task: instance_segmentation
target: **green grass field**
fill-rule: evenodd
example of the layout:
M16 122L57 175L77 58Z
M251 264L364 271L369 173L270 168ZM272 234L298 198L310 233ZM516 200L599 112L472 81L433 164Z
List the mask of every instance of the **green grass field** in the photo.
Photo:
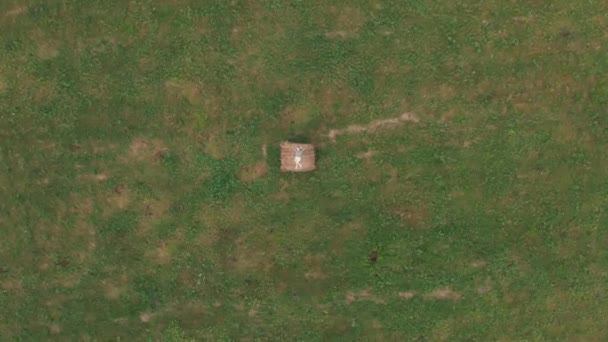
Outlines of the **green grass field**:
M142 0L72 1L3 0L0 11L0 341L167 341L214 340L354 341L531 340L606 341L608 334L608 2L598 0L380 1L248 1ZM317 171L303 174L279 173L279 142L286 139L311 142L317 146ZM356 133L352 126L399 117L408 112L412 121L393 120L379 128ZM344 133L331 139L329 131Z

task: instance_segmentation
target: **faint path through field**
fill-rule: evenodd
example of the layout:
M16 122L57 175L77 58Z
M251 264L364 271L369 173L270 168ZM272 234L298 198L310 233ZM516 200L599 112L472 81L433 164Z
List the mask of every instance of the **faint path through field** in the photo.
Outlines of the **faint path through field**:
M405 122L410 122L419 123L419 118L414 114L409 112L405 112L399 116L394 118L374 120L366 125L351 125L343 129L333 129L329 131L328 136L333 143L338 135L351 134L366 132L372 132L378 129L383 128L391 128L400 125Z

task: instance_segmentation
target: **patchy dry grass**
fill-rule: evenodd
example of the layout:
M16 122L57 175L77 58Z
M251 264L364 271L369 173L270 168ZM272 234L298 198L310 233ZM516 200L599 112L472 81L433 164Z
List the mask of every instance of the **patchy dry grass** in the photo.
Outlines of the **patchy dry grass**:
M272 256L273 252L268 244L264 244L266 248L260 248L247 243L247 241L243 238L238 238L234 243L235 247L232 256L228 262L228 266L239 272L265 272L270 271L273 267Z
M448 3L426 1L390 3L376 1L348 3L260 1L222 1L212 4L186 0L158 2L154 7L142 2L75 3L8 0L0 5L0 195L0 225L3 236L0 250L0 340L420 340L606 340L608 321L602 298L608 283L606 242L608 160L605 110L608 88L605 81L607 5L597 1L516 2ZM317 147L318 171L297 175L279 173L278 142L288 139L310 142Z
M202 91L201 86L195 83L195 82L179 80L170 80L165 82L165 87L167 95L171 99L186 99L189 103L193 104L197 104L201 102L202 98Z
M250 167L246 167L242 169L239 177L241 181L247 183L251 183L255 181L259 178L267 174L269 170L266 162L260 162Z
M162 157L168 150L159 139L148 139L138 138L133 140L129 147L129 152L127 157L124 161L159 161Z

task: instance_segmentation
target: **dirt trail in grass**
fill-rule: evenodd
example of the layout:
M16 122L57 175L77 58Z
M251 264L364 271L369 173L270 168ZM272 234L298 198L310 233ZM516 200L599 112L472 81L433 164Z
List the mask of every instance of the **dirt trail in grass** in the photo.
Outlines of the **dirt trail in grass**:
M9 18L13 18L23 14L27 11L28 7L26 6L16 6L6 12L5 11L4 17Z
M449 287L445 287L436 289L430 292L420 294L419 292L413 291L401 291L397 293L397 297L402 300L409 300L420 295L425 300L459 301L463 297L461 293L453 290ZM359 291L346 291L344 303L349 304L360 301L371 301L377 304L385 304L391 300L391 299L373 293L372 288ZM485 285L477 289L477 293L482 294L489 292L493 287L487 283Z
M366 125L351 125L343 129L333 129L329 131L328 136L332 142L335 142L336 137L340 135L361 133L368 132L373 132L379 129L386 128L392 128L402 124L405 122L409 122L418 123L420 119L414 114L409 112L405 112L399 116L394 118L374 120Z
M456 301L460 299L461 299L462 295L460 293L453 291L451 288L448 287L444 288L438 289L424 295L424 298L428 300L436 299L441 300L451 300Z

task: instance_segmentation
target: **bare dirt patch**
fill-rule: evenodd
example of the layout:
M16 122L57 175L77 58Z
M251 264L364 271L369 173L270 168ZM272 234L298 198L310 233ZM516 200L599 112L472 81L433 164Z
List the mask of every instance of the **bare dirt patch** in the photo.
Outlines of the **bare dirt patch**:
M356 300L356 296L354 292L350 291L348 291L345 296L345 303L347 304L351 304L355 302Z
M484 294L487 293L492 290L492 286L488 284L481 286L477 288L477 292L480 294Z
M394 212L408 227L417 228L422 227L427 220L429 216L429 209L426 207L417 207L410 206L406 207L403 207L396 210Z
M83 272L76 272L58 277L55 283L55 284L67 288L73 288L80 283Z
M272 197L273 198L277 200L280 200L285 201L290 199L289 192L288 193L287 189L289 186L289 182L286 180L282 180L282 179L279 181L281 185L280 188L278 192L273 194Z
M407 291L403 292L399 292L398 294L399 298L405 299L407 300L411 299L415 296L415 292L411 291Z
M335 30L326 33L325 36L329 39L344 39L357 37L366 20L362 11L357 8L347 7L341 9L334 8L330 9L330 13L337 15Z
M94 175L94 179L97 181L104 181L108 179L108 176L107 175L102 173L103 174L98 174Z
M462 143L462 147L467 148L468 148L477 143L480 141L481 141L481 139L480 137L476 137L476 138L470 140L466 140Z
M144 312L140 314L139 318L142 323L147 323L151 321L155 315L155 314L147 312Z
M119 324L124 325L128 324L129 320L129 318L125 317L120 317L112 320L114 323L118 323ZM90 337L87 336L86 338L82 338L83 341L91 341Z
M535 19L534 16L530 15L528 16L515 16L511 18L514 22L519 23L529 23L533 21Z
M503 291L502 301L509 305L525 305L529 302L532 295L530 290L523 290L519 291Z
M12 85L11 89L14 90L17 96L22 96L25 98L30 98L37 103L43 103L50 100L57 95L57 82L54 80L43 80L35 79L33 76L26 73L19 73L12 78Z
M323 273L322 268L324 256L322 255L305 255L303 262L307 271L304 274L304 278L310 281L313 280L318 280L326 278L326 275Z
M371 301L377 304L385 304L385 301L372 293L371 289L366 289L358 292L348 291L345 296L345 304L351 304L358 301Z
M263 144L261 149L262 155L264 159L265 160L266 160L268 156L267 148L267 144Z
M208 226L210 227L200 234L199 235L196 239L196 245L200 246L207 249L213 247L219 239L220 231L219 233L219 228L216 226Z
M371 327L375 329L382 329L384 327L382 323L378 320L377 319L373 319L371 322Z
M458 115L459 113L453 109L450 109L448 110L442 114L441 115L441 122L448 122L450 121Z
M332 31L325 33L325 37L329 39L343 39L354 36L354 34L341 30L337 30L339 31Z
M457 92L453 87L447 84L443 84L438 88L438 93L442 99L448 100L452 99L456 96Z
M125 188L124 190L118 191L114 191L114 192L110 199L110 204L118 209L123 209L127 208L131 201L131 196L129 191Z
M346 7L342 9L341 8L337 23L338 28L352 32L358 32L362 28L366 21L365 17L360 9L352 7Z
M369 151L358 153L356 156L357 158L362 159L368 160L372 158L372 157L378 153L377 151L369 150Z
M47 41L39 44L38 48L36 53L37 57L43 60L49 60L54 58L58 56L59 54L58 45L53 42Z
M248 183L252 183L261 177L267 174L269 170L267 165L265 162L261 162L249 167L243 168L240 173L239 178L242 182Z
M225 157L229 150L228 142L225 136L212 133L206 139L204 144L205 152L215 159L221 159Z
M123 184L119 191L115 190L108 194L105 200L105 204L103 209L103 213L105 217L119 210L126 209L131 204L132 196L130 190L125 186Z
M19 16L25 14L28 9L28 6L20 5L21 6L16 6L6 12L5 11L4 17L9 18L14 18Z
M587 269L593 275L597 277L608 277L608 271L599 264L597 263L593 263L589 265Z
M168 96L173 99L186 99L191 104L200 104L202 100L202 86L199 84L191 81L177 80L170 80L165 82L165 89Z
M406 112L399 116L400 117L386 119L374 120L366 125L351 125L344 129L333 129L329 131L328 136L332 142L335 142L337 136L347 134L352 134L370 132L374 132L380 129L392 128L396 126L400 125L405 122L411 122L418 123L419 121L418 117L412 113Z
M100 173L96 174L93 174L83 175L79 177L84 180L97 182L101 182L105 181L109 179L108 175L104 173Z
M60 325L56 323L53 323L49 325L49 332L54 335L61 333L62 329Z
M229 262L229 266L239 271L269 271L273 266L271 247L270 249L263 243L255 247L247 243L243 237L236 239L234 255Z
M112 300L117 300L126 292L127 288L127 277L123 274L120 278L115 280L109 279L101 281L101 284L105 298Z
M157 61L154 59L150 57L146 56L147 57L143 57L138 60L138 65L140 69L144 72L149 72L155 69L158 65Z
M361 237L365 234L365 228L362 223L355 221L354 221L345 225L341 228L339 232L339 236L344 239L360 238Z
M156 248L148 253L149 256L156 264L161 265L167 265L171 260L171 256L170 249L168 245L165 241L161 241Z
M417 123L419 122L419 118L414 114L409 112L404 112L399 118L400 121L405 122L412 122Z
M194 33L196 37L207 36L211 31L211 26L209 17L204 17L200 18L194 25L194 29L195 27Z
M574 127L572 122L567 117L563 117L560 121L561 123L557 131L556 135L559 140L564 143L571 143L577 140L578 133L576 128Z
M254 317L258 314L260 307L259 303L254 303L248 312L248 316L250 317Z
M21 281L12 279L7 279L5 280L0 280L0 288L5 291L17 292L23 289Z
M130 155L136 157L140 157L147 148L148 147L148 143L143 139L135 139L130 146Z
M463 297L460 293L453 291L451 288L448 287L444 288L438 289L424 295L424 298L428 300L448 300L457 301L461 299Z
M155 161L159 161L162 157L168 150L160 140L156 139L152 139L136 138L132 142L129 148L129 152L128 157L129 160L142 161L146 160Z
M488 263L482 260L476 260L470 263L470 265L471 267L476 268L482 268L486 266L487 264Z

